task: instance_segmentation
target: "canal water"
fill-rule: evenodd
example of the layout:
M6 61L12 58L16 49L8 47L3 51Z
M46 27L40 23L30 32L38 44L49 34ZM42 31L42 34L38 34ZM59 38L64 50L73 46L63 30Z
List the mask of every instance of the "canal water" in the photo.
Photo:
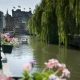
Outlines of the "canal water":
M63 46L60 47L57 45L48 44L48 45L40 41L39 40L39 39L34 36L18 36L18 38L24 37L28 39L28 44L21 44L19 48L13 48L13 50L11 54L6 54L6 56L8 60L8 64L11 72L13 76L22 76L22 71L23 73L22 66L23 65L30 62L32 60L36 60L37 64L32 70L31 72L37 71L41 71L44 67L44 63L48 61L50 59L54 58L59 60L59 62L64 63L65 63L67 67L70 71L71 72L71 76L70 79L66 79L69 80L80 80L80 51L77 50L67 49Z

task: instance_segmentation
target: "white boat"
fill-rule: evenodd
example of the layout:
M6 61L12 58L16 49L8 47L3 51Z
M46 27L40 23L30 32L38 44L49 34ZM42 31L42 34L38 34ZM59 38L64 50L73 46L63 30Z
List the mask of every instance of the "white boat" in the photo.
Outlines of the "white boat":
M25 38L21 38L21 42L24 44L28 43L27 39Z

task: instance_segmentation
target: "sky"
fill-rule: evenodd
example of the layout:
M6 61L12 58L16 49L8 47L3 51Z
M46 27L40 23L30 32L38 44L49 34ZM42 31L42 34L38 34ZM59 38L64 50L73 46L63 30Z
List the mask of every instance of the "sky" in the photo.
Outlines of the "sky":
M17 9L21 9L21 11L25 11L29 11L29 8L31 8L32 13L35 8L35 6L41 2L41 0L0 0L0 12L1 10L4 14L4 16L7 12L8 9L8 12L11 16L12 14L12 9L16 10ZM15 8L16 9L13 8L14 6ZM19 6L21 7L18 7ZM25 7L25 10L24 9Z

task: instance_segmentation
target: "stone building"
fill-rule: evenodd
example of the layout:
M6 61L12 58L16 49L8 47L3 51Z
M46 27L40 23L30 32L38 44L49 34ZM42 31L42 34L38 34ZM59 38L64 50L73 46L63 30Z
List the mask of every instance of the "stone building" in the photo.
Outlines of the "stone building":
M27 23L30 18L31 18L32 14L32 12L31 11L27 12L25 11L21 11L21 9L16 9L18 10L13 11L15 10L12 10L12 16L15 20L15 28L14 26L15 31L20 32L25 32L25 31L27 28Z
M14 18L10 15L8 14L8 10L7 13L5 16L6 23L5 30L8 31L13 31L13 30L15 26L15 22Z
M29 20L30 19L32 15L31 11L28 12L22 11L19 9L15 10L17 11L12 10L12 17L14 18L19 22L20 21L21 22L23 20Z
M0 32L4 32L3 31L6 25L5 17L2 11L0 11Z
M0 11L0 32L3 32L3 13L4 12Z
M3 31L5 29L6 25L5 15L4 17L3 15Z

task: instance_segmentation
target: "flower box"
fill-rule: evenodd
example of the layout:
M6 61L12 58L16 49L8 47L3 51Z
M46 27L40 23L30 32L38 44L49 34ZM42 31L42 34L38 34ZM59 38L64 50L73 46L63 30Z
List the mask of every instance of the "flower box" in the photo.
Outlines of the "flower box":
M14 46L18 44L18 38L14 38L11 34L7 33L3 34L1 34L1 44L12 45Z
M13 48L13 45L4 45L3 43L2 48L3 53L11 53Z
M11 53L13 48L13 46L17 46L18 44L18 38L14 38L11 34L7 33L3 34L1 34L1 43L2 47L1 45L3 52L4 53Z

